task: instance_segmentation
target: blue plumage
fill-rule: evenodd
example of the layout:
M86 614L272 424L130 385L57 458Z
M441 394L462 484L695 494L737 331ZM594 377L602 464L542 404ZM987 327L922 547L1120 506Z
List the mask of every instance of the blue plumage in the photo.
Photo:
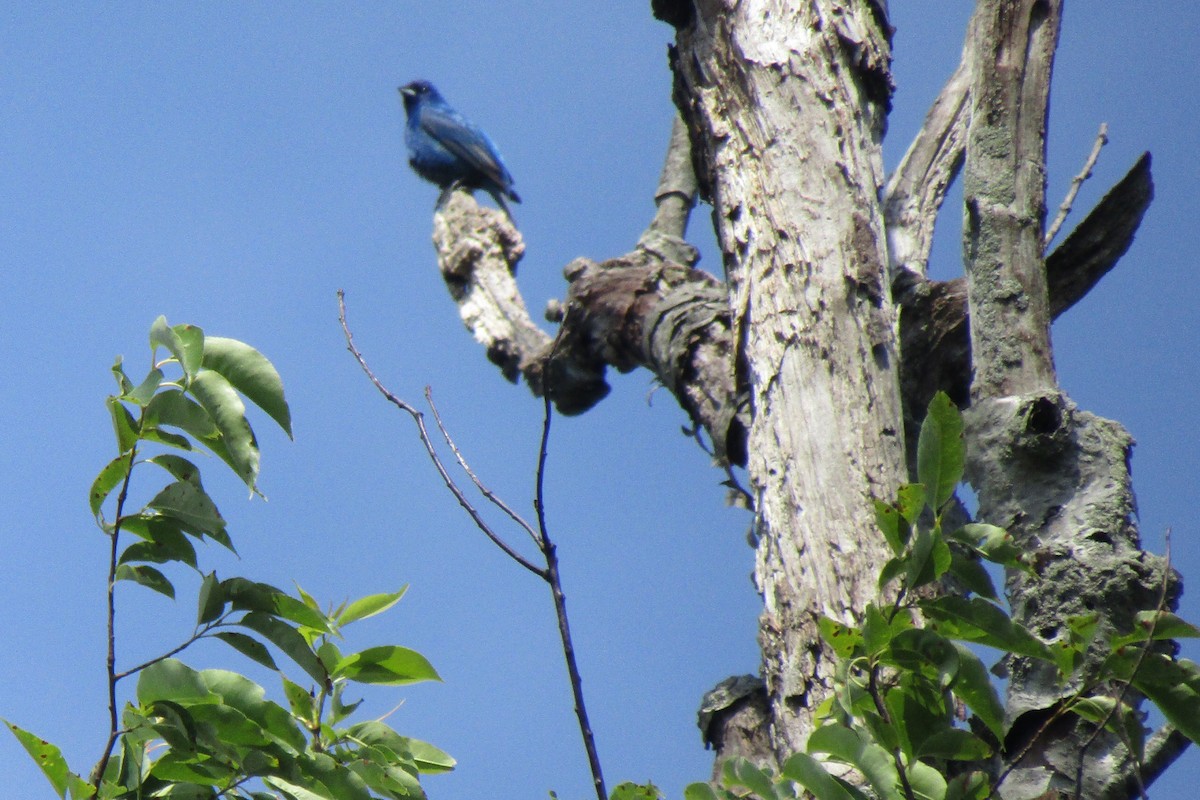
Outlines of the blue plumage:
M429 81L417 80L400 88L407 118L405 137L410 165L418 175L442 188L439 204L452 188L481 189L488 192L507 213L504 197L519 203L521 199L513 189L514 182L493 142L483 131L452 108Z

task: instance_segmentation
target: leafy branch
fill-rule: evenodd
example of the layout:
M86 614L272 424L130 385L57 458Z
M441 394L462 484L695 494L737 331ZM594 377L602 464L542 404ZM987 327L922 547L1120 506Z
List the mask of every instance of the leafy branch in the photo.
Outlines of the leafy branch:
M199 568L195 544L210 539L233 551L234 546L221 513L202 485L199 467L186 456L202 450L217 456L256 494L260 455L243 398L261 408L291 437L290 413L277 371L256 349L236 340L205 336L198 326L168 324L161 316L150 329L151 368L143 381L134 384L119 358L112 369L119 391L107 400L119 454L98 473L89 491L89 505L97 525L110 542L107 576L106 664L109 725L102 754L86 780L71 770L57 747L12 723L5 723L42 769L60 798L119 798L150 797L327 800L424 797L418 776L452 769L455 761L433 745L402 736L379 720L346 724L362 701L347 702L345 693L355 684L397 685L440 679L430 663L417 652L391 644L344 654L338 644L346 626L391 609L407 590L371 595L325 610L299 586L295 595L242 577L220 578ZM117 669L115 594L121 582L137 584L174 599L177 591L162 565L186 566L200 576L195 629L178 646L129 668ZM215 638L280 675L288 708L266 699L264 689L240 674L223 670L194 670L174 657L205 638ZM147 463L167 472L171 480L135 513L128 511ZM273 653L282 654L304 674L301 683L288 679ZM119 706L118 684L137 675L133 699Z
M1100 640L1096 615L1068 618L1062 635L1047 643L1011 619L984 564L1035 574L1035 560L1019 550L1006 530L975 522L950 531L943 530L963 471L964 454L962 417L947 396L939 393L931 403L918 440L918 484L902 486L893 502L876 502L876 521L893 554L879 574L880 603L868 605L858 620L820 619L820 633L837 658L835 693L819 708L820 722L803 751L786 758L778 775L744 759L731 759L723 764L721 785L693 784L685 791L686 800L732 800L752 795L767 800L792 800L802 788L820 800L984 800L991 797L1052 723L1070 714L1120 737L1139 766L1146 756L1146 733L1139 710L1126 699L1130 689L1154 702L1168 719L1171 735L1156 734L1151 741L1200 740L1200 665L1173 656L1157 643L1200 635L1200 630L1164 609L1165 591L1156 608L1138 613L1133 630ZM980 646L1053 666L1061 685L1077 685L1022 747L1013 752L1001 697L977 651ZM1081 759L1095 735L1080 742ZM1095 651L1106 655L1097 661L1085 657Z

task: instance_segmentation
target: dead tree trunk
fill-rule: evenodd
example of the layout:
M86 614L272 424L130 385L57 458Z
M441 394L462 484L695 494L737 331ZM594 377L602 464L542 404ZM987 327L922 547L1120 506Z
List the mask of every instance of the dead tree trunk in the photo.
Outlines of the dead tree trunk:
M1040 575L1011 574L1006 588L1016 619L1049 641L1067 635L1067 618L1095 612L1103 634L1132 629L1135 613L1159 604L1165 564L1140 549L1128 461L1133 440L1119 424L1079 410L1057 386L1050 342L1050 307L1043 250L1045 223L1045 134L1051 70L1062 10L1059 0L1003 0L985 4L969 32L974 44L971 120L966 151L964 256L967 269L971 348L975 366L969 422L968 478L979 493L979 517L1008 529L1024 549L1039 553ZM1066 796L1103 797L1113 787L1123 787L1139 767L1117 736L1104 732L1092 739L1093 727L1067 716L1054 723L1055 708L1087 679L1087 668L1067 687L1059 687L1053 668L1024 659L1011 662L1007 715L1010 727L1005 746L1014 770L1000 792L1008 799L1043 797L1052 790ZM1090 652L1093 662L1107 653Z
M888 555L874 523L872 499L891 496L905 477L894 311L888 285L887 243L880 197L883 180L881 145L891 91L888 29L869 4L817 3L794 4L696 3L677 24L676 97L691 130L696 164L711 201L729 289L729 303L753 410L748 442L748 466L759 534L756 579L765 605L759 633L776 758L800 748L810 732L814 709L832 690L832 665L816 631L820 613L851 622L876 592L875 576Z
M1017 620L1052 639L1070 614L1095 611L1108 629L1128 629L1135 611L1156 605L1164 564L1140 550L1128 470L1130 439L1120 426L1079 411L1057 387L1049 331L1050 320L1073 305L1125 253L1153 194L1146 155L1056 250L1045 256L1045 123L1062 0L979 0L958 70L947 83L902 162L885 184L880 147L891 99L889 24L883 0L780 3L721 0L651 0L656 15L676 28L671 60L680 116L657 193L658 216L630 254L605 261L576 260L565 271L570 286L566 301L547 315L562 328L553 340L531 321L513 276L524 245L508 220L456 193L435 218L439 265L465 322L506 376L548 393L561 413L582 413L604 397L606 367L652 369L711 440L716 456L748 468L758 541L756 578L763 597L761 677L726 681L706 701L701 722L720 759L735 754L768 764L805 745L816 707L832 688L831 662L816 631L818 614L853 621L875 594L875 577L886 556L870 501L890 498L906 476L905 440L935 391L944 390L969 412L969 477L979 493L981 520L1008 527L1043 566L1039 580L1013 576L1006 587ZM1003 797L1025 799L1053 790L1073 797L1082 757L1082 797L1127 797L1165 768L1181 748L1180 736L1165 730L1152 739L1144 767L1136 768L1119 742L1070 724L1047 726L1064 694L1042 669L1013 662ZM935 218L959 170L965 170L967 278L939 284L924 277ZM697 189L711 204L726 280L694 270L695 253L682 238Z

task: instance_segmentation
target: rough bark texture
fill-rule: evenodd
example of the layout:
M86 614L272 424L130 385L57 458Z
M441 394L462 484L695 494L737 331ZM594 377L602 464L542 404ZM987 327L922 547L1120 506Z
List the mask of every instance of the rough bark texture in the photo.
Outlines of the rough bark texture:
M734 382L734 343L725 287L711 276L670 259L695 260L695 250L669 232L680 224L679 188L662 191L660 206L672 209L658 217L633 253L600 263L578 258L564 269L569 285L567 300L557 316L562 326L556 341L534 324L516 287L514 269L524 249L520 236L501 213L479 207L467 193L454 192L435 215L434 240L441 272L467 326L510 381L523 376L538 396L548 383L557 411L570 415L582 413L600 401L610 391L604 375L609 365L624 373L641 366L651 370L674 395L695 422L709 433L716 455L735 464L744 464L749 412L746 390Z
M1056 385L1049 338L1051 314L1042 249L1045 214L1045 128L1051 67L1058 34L1061 4L1044 0L987 0L971 31L975 44L973 104L963 179L967 219L964 233L974 377L968 423L968 478L979 494L979 518L1007 528L1022 548L1037 553L1040 575L1012 574L1006 586L1015 619L1047 640L1064 634L1067 617L1098 611L1103 633L1130 630L1134 612L1155 606L1162 581L1162 560L1140 551L1128 464L1132 440L1119 424L1079 411ZM1012 660L1007 715L1012 726L1005 742L1007 759L1021 758L999 793L1008 800L1040 797L1051 791L1069 796L1096 797L1115 776L1130 773L1129 755L1114 735L1102 734L1082 753L1090 729L1068 717L1043 730L1058 702L1080 686L1058 687L1052 668L1027 660ZM1081 787L1075 778L1081 757L1084 761Z
M770 705L771 743L777 757L798 749L807 739L814 710L830 691L833 666L817 635L817 615L826 614L849 621L875 596L874 577L887 555L873 519L871 499L891 496L905 475L892 305L887 280L887 246L879 197L883 180L880 145L890 94L888 27L878 6L867 2L794 4L732 1L696 3L689 13L668 9L679 24L675 56L676 100L688 122L701 185L711 199L729 286L730 303L753 406L748 465L760 531L756 576L765 607L760 626L764 678Z
M976 14L970 36L975 40L972 94L973 109L968 135L968 157L964 179L965 224L964 251L972 313L971 339L975 371L973 393L978 397L1005 396L1040 390L1055 384L1042 239L1045 211L1045 129L1051 70L1060 22L1060 3L1041 0L987 2L989 13Z
M548 390L560 413L582 413L607 395L606 369L650 368L712 439L717 454L749 468L759 542L755 575L764 600L761 678L729 679L705 699L700 726L719 761L737 754L767 766L804 744L814 708L830 690L832 662L818 641L817 614L850 620L875 594L875 574L887 555L869 501L892 496L904 476L904 445L935 391L944 390L968 413L968 477L979 494L981 520L1008 527L1022 547L1038 555L1040 577L1011 576L1007 587L1016 618L1051 639L1071 614L1097 611L1105 629L1127 630L1133 613L1155 604L1165 565L1140 550L1128 462L1132 439L1119 425L1079 410L1056 386L1049 322L1079 300L1126 252L1154 193L1147 154L1049 257L1043 258L1046 107L1062 0L980 0L960 64L894 175L883 184L880 147L891 90L885 3L866 0L816 0L803 4L754 0L651 0L655 14L677 28L671 59L680 111L656 197L657 216L629 254L605 261L578 259L567 266L568 298L550 317L562 326L553 340L531 320L512 276L524 246L508 220L456 192L435 216L435 242L443 275L467 325L510 381L522 375L536 394ZM1086 730L1067 722L1042 729L1064 695L1044 669L1013 661L1005 760L1019 761L999 793L1006 799L1076 795L1075 772ZM936 215L960 168L965 190L964 279L937 283L923 277ZM1133 797L1138 785L1122 745L1103 735L1088 747L1081 797ZM727 281L694 270L695 251L682 239L697 188L711 203ZM1152 738L1140 776L1150 781L1186 746L1178 734L1162 730ZM1169 583L1168 606L1179 590Z
M925 409L936 392L944 390L961 409L969 407L972 363L968 325L967 280L928 281L909 268L900 268L893 279L893 296L900 310L900 341L902 356L901 385L905 411L906 440L912 448ZM1127 251L1154 195L1149 154L1145 154L1046 260L1047 285L1051 317L1055 319L1084 297Z

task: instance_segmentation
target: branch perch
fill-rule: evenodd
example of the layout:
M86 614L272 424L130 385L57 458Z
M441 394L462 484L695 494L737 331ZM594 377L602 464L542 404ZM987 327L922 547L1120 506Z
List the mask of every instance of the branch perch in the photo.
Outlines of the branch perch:
M580 258L567 265L568 295L556 320L563 323L557 345L532 321L512 273L525 248L518 233L500 213L479 207L466 192L454 192L435 215L434 238L439 267L464 322L508 380L524 377L532 392L540 397L548 384L555 409L566 416L584 413L610 392L604 375L610 366L622 372L645 366L671 391L695 423L707 429L717 456L737 465L745 462L745 437L749 421L748 398L736 384L733 367L734 346L725 285L708 274L691 268L699 256L683 238L697 192L686 129L677 117L656 194L656 214L631 254L601 262Z

